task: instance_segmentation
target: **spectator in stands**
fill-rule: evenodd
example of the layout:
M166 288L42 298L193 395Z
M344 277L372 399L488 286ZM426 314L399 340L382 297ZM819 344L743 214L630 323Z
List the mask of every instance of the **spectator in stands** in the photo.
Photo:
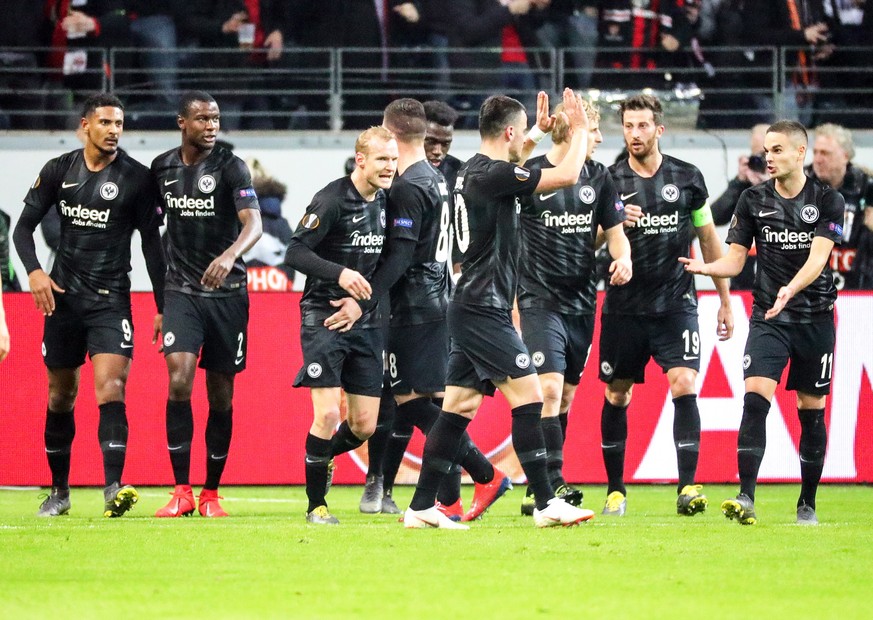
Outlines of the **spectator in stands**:
M598 25L601 0L540 0L536 4L536 14L542 21L536 29L537 46L549 48L569 48L566 57L572 61L572 70L566 74L571 77L569 85L578 89L586 89L591 85L593 68L595 64L598 39Z
M504 59L493 50L507 47L504 43L504 27L511 24L516 16L527 15L531 7L531 0L454 0L444 4L442 9L448 25L449 46L460 48L480 48L475 51L456 52L449 55L452 73L452 88L466 92L452 100L453 105L462 115L461 126L467 128L477 128L478 109L488 95L497 93L504 89L502 65ZM518 62L518 55L513 55L507 62ZM519 40L515 48L522 46Z
M679 53L691 43L692 29L685 11L685 5L693 2L696 6L696 0L664 0L653 7L634 0L603 0L600 15L600 46L598 64L606 68L620 71L601 76L595 84L598 88L636 90L644 88L664 88L666 79L665 74L670 68L679 64L684 57ZM621 48L635 48L626 52Z
M764 156L764 139L768 128L768 124L758 124L752 128L750 136L750 154L739 157L737 175L729 183L726 189L712 204L711 209L714 223L718 226L727 225L731 220L737 203L742 192L751 187L769 179ZM756 265L756 248L752 246L742 271L736 276L731 279L731 290L751 290L754 284Z
M261 208L263 232L259 240L243 257L248 268L269 266L278 268L284 272L290 282L293 282L294 270L284 263L284 258L293 233L289 223L282 215L282 204L287 192L287 186L270 175L256 158L247 162L252 175L252 183Z
M45 102L37 92L41 87L43 82L42 77L37 71L40 62L36 52L3 50L0 54L0 129L44 129L42 110ZM31 47L47 44L47 22L44 16L42 3L31 0L3 0L3 18L0 22L0 48L9 47Z
M64 86L73 90L74 97L90 95L92 91L105 90L105 85L109 48L129 45L130 37L129 20L122 0L47 0L45 5L53 28L50 45L55 49L49 54L48 66L59 71L56 78L63 82ZM102 48L104 53L97 52L92 48Z
M809 126L812 120L814 92L817 84L815 63L823 60L833 53L833 47L829 42L831 35L824 13L823 0L772 0L767 2L744 1L741 9L742 23L745 30L747 43L751 45L814 48L812 53L804 49L786 54L787 67L794 69L787 73L785 83L781 85L783 108L778 115L785 118L796 119L805 126Z
M873 179L870 172L852 164L855 152L852 134L847 128L833 124L825 124L815 128L812 164L804 169L807 175L828 185L839 192L845 200L845 215L841 245L832 248L830 264L837 289L873 289Z
M756 123L769 123L773 121L772 98L772 68L776 60L772 51L749 49L747 31L748 25L743 22L743 10L746 0L704 0L701 5L700 24L698 30L699 42L706 47L733 47L733 50L705 50L705 58L711 68L701 79L700 84L704 90L705 97L701 102L697 126L706 129L740 129Z
M824 14L830 26L831 40L835 47L833 54L821 62L819 74L820 90L816 97L816 123L832 122L847 127L864 128L868 126L867 114L858 114L856 108L869 108L873 103L870 92L873 85L868 54L864 50L846 49L855 46L869 46L873 40L873 5L863 0L828 0L823 3ZM847 95L827 91L847 87L865 89L865 93L855 93ZM846 79L851 74L851 81Z
M162 111L164 116L167 110L174 109L178 99L178 54L173 50L179 47L176 28L176 15L181 12L180 3L172 0L125 0L124 4L130 23L131 42L141 50L137 56L137 64L144 73L144 84L138 84L153 94L150 103L156 103L166 109Z

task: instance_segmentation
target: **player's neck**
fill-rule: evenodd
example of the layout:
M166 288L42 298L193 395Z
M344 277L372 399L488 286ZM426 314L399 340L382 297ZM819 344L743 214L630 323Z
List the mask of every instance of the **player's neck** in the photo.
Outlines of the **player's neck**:
M492 159L507 162L510 160L509 155L509 144L501 139L499 140L484 140L481 142L479 152L484 155Z
M775 188L779 195L785 198L790 199L796 197L803 189L806 183L807 178L801 167L784 177L775 179Z
M351 173L350 178L352 183L357 191L366 202L371 202L375 199L378 189L369 183L360 171L360 168L357 168Z
M398 156L397 174L399 175L404 173L406 169L415 164L426 159L426 154L424 150L423 142L413 143L406 143L398 141Z
M648 154L640 158L630 155L628 158L628 163L632 171L642 177L649 178L655 175L662 164L663 160L663 156L656 147Z
M112 153L105 153L92 144L86 144L83 150L86 167L92 172L98 172L102 170L112 163L118 154L117 150Z
M200 149L192 145L186 144L182 144L180 151L180 156L184 165L189 166L198 164L207 158L211 153L213 149Z

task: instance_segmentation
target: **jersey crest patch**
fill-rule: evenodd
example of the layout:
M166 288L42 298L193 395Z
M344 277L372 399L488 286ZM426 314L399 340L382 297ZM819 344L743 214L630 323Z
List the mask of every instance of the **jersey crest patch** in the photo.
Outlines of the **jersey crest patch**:
M582 186L579 191L579 197L581 201L585 204L591 204L595 201L596 197L596 192L592 186L588 185Z
M807 204L803 206L800 214L803 221L809 224L814 224L819 218L819 210L815 205L811 204Z
M663 187L661 191L661 195L664 200L668 202L675 202L679 199L680 194L679 190L676 185L672 184L668 184Z
M300 226L309 230L313 230L317 228L320 224L320 220L316 214L307 214L301 219Z
M112 200L118 196L119 191L118 187L115 183L111 182L105 182L100 189L100 195L103 199L108 201Z
M203 175L198 181L198 188L201 192L206 193L212 193L215 189L216 185L216 181L212 175Z

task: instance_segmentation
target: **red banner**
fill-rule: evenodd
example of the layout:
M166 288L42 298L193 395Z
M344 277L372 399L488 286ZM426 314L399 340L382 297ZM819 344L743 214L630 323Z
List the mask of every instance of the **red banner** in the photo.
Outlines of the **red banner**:
M303 446L313 416L308 390L290 387L302 361L299 345L299 293L251 293L248 369L237 378L234 402L234 437L223 482L230 484L303 484ZM873 328L873 294L841 293L837 305L837 335L831 395L828 400L829 442L823 477L828 481L873 482ZM0 485L47 485L50 481L42 442L47 395L47 379L41 356L42 320L28 294L8 294L3 297L12 339L12 353L0 366ZM699 482L734 482L736 478L736 434L741 416L743 395L742 360L751 302L747 294L733 295L736 332L731 341L718 342L715 336L717 296L700 295L701 367L698 383L702 428ZM154 308L151 294L137 292L134 296L135 355L126 392L130 433L125 480L133 484L172 484L172 474L166 450L164 415L167 390L167 369L149 334ZM645 384L636 386L629 412L626 476L632 482L674 481L677 475L672 436L673 408L665 375L653 364L648 367ZM571 482L602 483L606 481L600 451L599 421L604 388L597 378L597 334L573 407L564 452L566 479ZM800 431L794 394L779 388L769 415L767 451L760 472L761 481L799 481L798 443ZM102 485L102 463L97 437L97 414L90 363L82 368L76 415L77 436L72 447L72 485ZM508 406L500 396L486 401L470 428L474 440L494 462L518 480L522 474L511 448ZM198 371L194 400L195 424L191 480L202 483L205 473L204 431L207 413L203 372ZM366 449L338 458L336 483L363 483L366 467ZM416 478L423 441L417 434L406 456L399 480L409 482Z

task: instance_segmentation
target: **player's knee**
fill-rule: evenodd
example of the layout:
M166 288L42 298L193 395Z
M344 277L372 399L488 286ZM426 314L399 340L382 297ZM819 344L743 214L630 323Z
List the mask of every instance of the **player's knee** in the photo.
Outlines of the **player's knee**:
M605 395L606 400L614 407L628 407L632 398L633 385L632 384L628 386L608 384L606 388Z
M169 400L180 401L190 400L193 389L193 383L190 379L188 373L181 371L177 371L169 373Z
M50 392L48 406L49 410L57 412L64 412L73 410L76 398L76 392L73 390L65 390L63 391L54 391Z
M335 428L340 424L341 420L340 411L338 407L336 408L332 408L314 411L314 425L320 429L332 433Z
M361 416L354 420L350 419L348 421L350 430L358 439L365 440L372 436L375 431L377 422L377 416L373 415L374 416Z
M124 402L125 396L125 387L126 383L122 377L107 377L98 381L95 377L95 391L98 404L115 401Z
M670 384L671 394L673 398L676 398L696 393L696 389L695 374L691 372L682 372L671 378Z

